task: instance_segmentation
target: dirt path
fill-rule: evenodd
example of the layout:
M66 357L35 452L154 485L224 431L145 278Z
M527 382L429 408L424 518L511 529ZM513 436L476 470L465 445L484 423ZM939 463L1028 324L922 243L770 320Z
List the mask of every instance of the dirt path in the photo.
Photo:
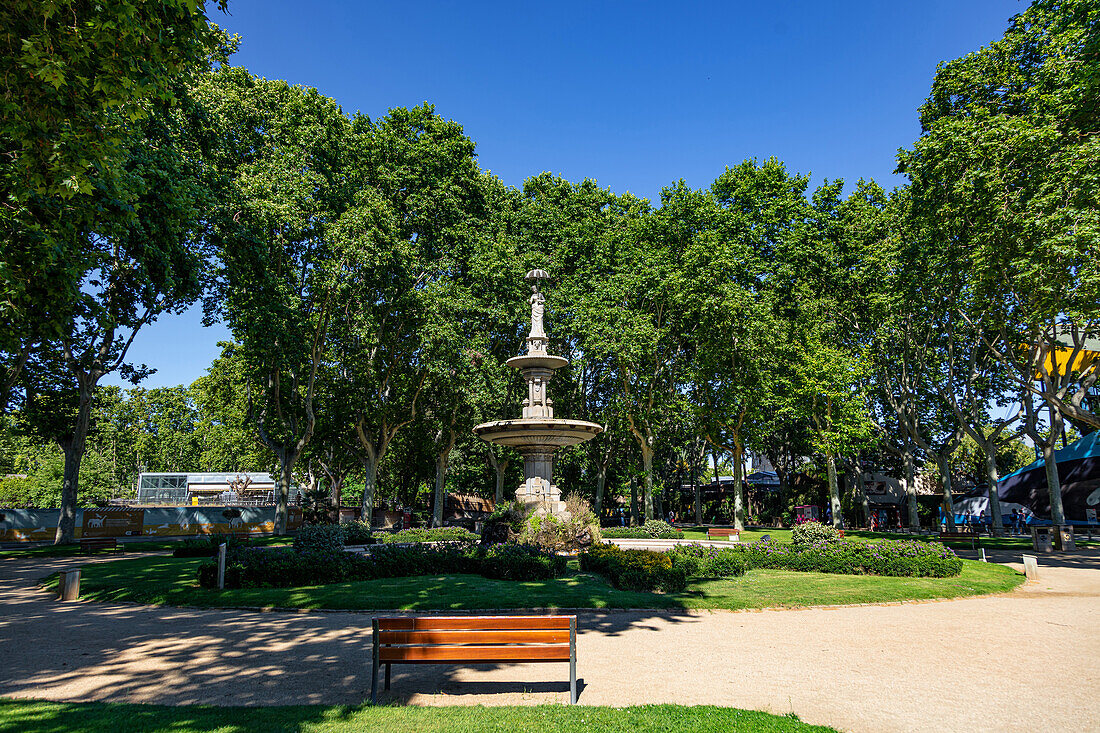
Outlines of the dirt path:
M1100 730L1100 552L1093 550L1062 559L1041 558L1041 581L1003 596L907 605L783 611L691 613L637 612L582 615L577 649L582 704L619 706L646 703L712 704L797 714L804 720L850 731L1025 730L1041 719L1046 729ZM35 587L37 578L60 568L89 563L82 560L0 560L0 695L65 700L101 700L242 705L309 703L360 703L369 695L370 615L349 613L260 613L59 602ZM530 704L566 701L565 664L465 668L422 666L394 667L392 700L418 704Z

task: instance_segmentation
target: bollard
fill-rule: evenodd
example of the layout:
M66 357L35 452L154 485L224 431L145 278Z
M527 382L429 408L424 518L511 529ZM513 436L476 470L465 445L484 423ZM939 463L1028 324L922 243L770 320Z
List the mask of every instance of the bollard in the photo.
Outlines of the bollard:
M59 575L60 581L60 601L73 601L78 600L80 593L80 589L81 569L77 569L60 571Z
M988 562L986 555L986 551L984 547L978 549L980 549L980 561L983 562Z
M225 579L225 570L227 546L227 543L222 543L218 549L218 560L217 581L218 587L220 590L224 589Z
M1025 570L1025 574L1028 581L1039 581L1037 558L1031 555L1022 555Z

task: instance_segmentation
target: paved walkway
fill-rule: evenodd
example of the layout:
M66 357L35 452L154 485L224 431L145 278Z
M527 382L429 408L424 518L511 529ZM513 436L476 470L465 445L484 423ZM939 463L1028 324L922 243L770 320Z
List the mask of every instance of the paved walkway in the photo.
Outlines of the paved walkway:
M639 612L582 615L578 647L581 704L621 706L644 703L712 704L798 714L803 720L851 731L1010 731L1042 727L1049 730L1100 730L1100 552L1093 550L1063 559L1041 558L1041 581L1002 596L917 604L786 611L689 613ZM65 700L105 700L183 704L262 705L300 703L361 703L369 695L370 615L349 613L261 613L58 602L35 586L37 578L59 568L89 563L84 560L0 560L0 695ZM566 665L545 664L471 668L395 666L391 700L416 704L530 704L566 701Z

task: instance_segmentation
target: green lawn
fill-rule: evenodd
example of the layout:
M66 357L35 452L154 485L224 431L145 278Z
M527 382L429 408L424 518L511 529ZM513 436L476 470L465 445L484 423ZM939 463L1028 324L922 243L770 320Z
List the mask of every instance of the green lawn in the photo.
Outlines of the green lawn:
M153 556L88 565L82 575L82 597L92 600L187 606L253 606L287 608L369 610L385 609L440 610L567 608L735 609L863 603L964 596L1009 591L1023 581L1023 576L1002 565L964 561L963 573L955 578L902 578L836 575L773 570L752 570L742 578L693 580L684 592L671 594L622 591L613 588L599 575L578 572L574 560L566 577L547 581L521 582L488 579L476 574L396 578L292 588L253 588L219 591L198 587L195 570L203 560ZM48 587L56 590L56 574L45 581Z
M631 731L695 731L828 733L834 729L802 723L793 715L779 716L761 712L706 706L655 705L621 708L578 706L486 707L476 706L426 707L308 706L253 708L242 707L168 706L98 703L57 703L0 699L0 733L205 733L347 733L382 729L388 733L425 733L451 731L474 733L482 731Z
M19 548L0 550L0 558L37 557L65 557L81 555L79 543L62 545L45 545L27 548ZM156 539L127 542L120 542L115 550L97 550L90 555L109 555L133 552L143 552L172 550L179 546L183 540ZM257 545L273 545L290 544L293 538L266 536L249 538L251 543Z

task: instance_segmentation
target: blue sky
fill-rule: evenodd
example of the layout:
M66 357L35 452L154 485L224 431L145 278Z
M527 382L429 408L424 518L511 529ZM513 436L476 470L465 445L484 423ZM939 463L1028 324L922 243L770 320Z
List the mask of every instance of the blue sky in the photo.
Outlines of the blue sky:
M591 178L612 189L657 200L661 188L681 178L695 188L707 186L726 167L747 158L778 157L793 171L812 174L813 180L873 178L888 188L903 182L893 174L895 152L920 134L916 110L928 93L937 63L964 55L1002 36L1009 17L1026 9L1018 0L884 0L660 3L558 2L553 4L453 2L387 3L336 1L230 0L230 16L213 13L214 20L243 39L234 62L262 76L314 87L337 100L346 110L380 117L390 108L432 102L439 114L458 121L476 144L481 166L512 186L546 170L573 180ZM202 375L228 334L224 327L202 328L197 308L184 315L163 318L139 333L130 355L158 370L143 386L186 384Z

